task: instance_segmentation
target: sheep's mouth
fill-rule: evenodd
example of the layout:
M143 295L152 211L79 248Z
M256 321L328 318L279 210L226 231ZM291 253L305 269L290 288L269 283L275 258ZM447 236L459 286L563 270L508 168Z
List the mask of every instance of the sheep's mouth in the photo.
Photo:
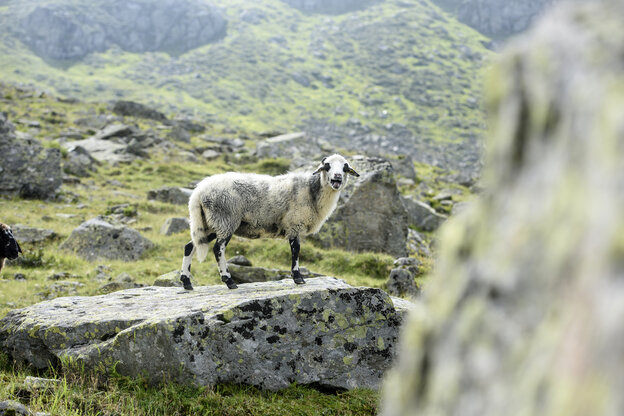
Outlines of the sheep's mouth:
M343 182L342 179L331 179L330 182L331 186L335 189L339 189L341 186Z

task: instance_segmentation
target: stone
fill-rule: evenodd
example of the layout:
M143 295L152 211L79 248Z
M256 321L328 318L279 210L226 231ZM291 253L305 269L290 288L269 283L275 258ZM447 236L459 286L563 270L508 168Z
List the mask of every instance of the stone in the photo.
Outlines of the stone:
M121 100L114 103L112 111L116 114L123 116L130 116L140 118L157 120L158 121L164 121L167 119L164 114L140 103L129 101Z
M132 135L136 133L136 129L130 126L123 124L112 124L107 126L100 130L92 137L98 140L106 140L117 137L127 137Z
M259 141L256 145L255 155L259 158L297 158L318 157L320 161L323 151L317 140L309 136L304 132L294 132L273 137Z
M17 196L32 199L51 199L57 196L58 190L62 184L61 155L59 149L51 148L45 148L35 139L21 140L15 136L13 124L8 121L6 113L0 111L0 195L9 196Z
M14 236L19 243L40 243L45 241L54 239L57 235L55 231L50 229L44 229L32 227L20 224L15 224L11 226L11 228Z
M134 277L126 273L120 273L117 277L105 284L101 286L98 290L98 294L104 294L122 290L141 287L145 285L138 283L136 283Z
M104 220L103 217L97 217L84 222L71 232L70 236L59 246L63 249L74 252L86 260L91 261L99 259L104 259L128 261L133 261L139 259L142 254L153 247L153 243L144 237L137 231L124 225L114 224Z
M91 173L96 171L98 165L101 164L83 147L78 145L68 148L66 159L63 162L63 172L80 177L86 177L91 175Z
M274 282L241 284L237 290L229 290L224 285L195 287L193 292L174 287L149 287L126 290L99 296L60 298L9 312L0 322L0 349L19 363L28 363L40 369L59 363L59 357L75 360L89 371L95 368L110 370L114 365L117 373L133 377L142 377L154 384L166 379L176 383L211 386L220 383L243 383L270 390L285 388L294 383L319 385L335 389L378 388L393 359L398 331L408 304L398 300L399 309L395 308L392 300L383 290L363 287L355 288L333 277L310 278L305 285L295 285L290 279Z
M23 385L24 388L30 391L37 390L41 391L42 390L46 390L53 389L61 385L61 380L57 379L42 378L40 377L27 376L24 380Z
M188 232L190 228L190 224L188 218L182 217L172 217L167 219L161 228L160 233L166 235L170 235L183 232Z
M420 287L415 280L419 273L420 260L414 258L398 258L394 263L395 268L391 270L389 278L386 284L388 293L395 296L407 296L414 297L420 294Z
M366 251L383 252L396 256L405 256L408 221L407 213L400 198L391 164L384 159L361 156L354 156L349 158L350 165L360 174L360 178L350 177L347 185L341 193L337 208L324 225L317 236L311 237L319 240L323 247L335 247L353 251Z
M420 230L429 232L434 231L443 223L446 221L447 217L438 213L430 206L426 203L415 199L411 196L401 197L403 204L407 211L409 224L412 225Z
M246 266L228 262L228 269L233 279L237 283L249 283L256 282L275 281L289 278L292 276L290 271L275 269L270 269L259 267ZM312 272L305 268L301 267L300 272L304 279L321 276L320 274Z
M31 413L25 406L18 402L13 400L6 400L0 402L0 416L29 416Z
M180 280L180 270L177 270L170 272L160 276L154 281L153 286L166 287L182 287L182 283Z
M232 264L240 266L244 266L251 267L252 265L251 261L244 256L242 255L237 255L227 260L227 264Z
M175 126L167 136L168 139L175 141L183 142L186 143L190 143L190 140L191 136L189 132L183 128L179 126Z
M178 187L168 187L163 187L148 191L147 198L149 200L155 200L168 203L179 205L188 205L188 201L192 191L191 189Z
M524 35L510 42L490 71L488 98L489 132L482 182L484 190L468 210L453 218L440 231L437 266L418 305L405 325L396 363L385 384L380 412L381 416L442 415L483 416L517 414L561 415L566 414L624 415L624 362L622 358L624 307L624 140L624 62L624 1L606 1L561 3Z
M91 137L87 139L63 143L62 146L69 151L77 147L81 147L95 159L100 162L105 162L113 164L130 162L136 159L136 155L128 152L128 145L124 143L119 143L109 140L105 140L94 137Z
M213 160L217 158L221 155L221 153L213 149L207 149L202 153L202 157L206 159L207 160Z

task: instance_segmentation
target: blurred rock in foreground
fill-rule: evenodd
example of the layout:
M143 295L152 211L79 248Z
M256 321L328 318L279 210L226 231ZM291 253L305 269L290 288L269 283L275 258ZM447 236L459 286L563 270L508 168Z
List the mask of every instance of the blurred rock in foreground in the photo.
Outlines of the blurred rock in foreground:
M624 361L622 357L624 341L624 49L624 2L614 0L574 6L564 5L542 20L530 34L515 41L505 52L490 81L490 108L492 133L488 147L490 155L484 175L488 190L481 200L442 229L437 275L426 289L424 306L411 316L401 341L396 366L384 387L382 415L624 415Z

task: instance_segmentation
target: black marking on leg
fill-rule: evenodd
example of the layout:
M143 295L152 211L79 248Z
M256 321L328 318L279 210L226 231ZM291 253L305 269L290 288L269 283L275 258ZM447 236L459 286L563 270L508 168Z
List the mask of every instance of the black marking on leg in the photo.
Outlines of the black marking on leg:
M190 256L194 248L193 242L191 241L185 245L184 250L184 256L186 257Z
M184 289L187 290L193 290L193 286L192 285L189 277L185 275L181 275L180 280L182 281Z
M293 279L296 284L304 284L305 282L300 273L298 266L298 261L299 257L300 247L299 236L289 239L289 243L291 248L291 253L292 261L291 270Z
M216 238L216 234L215 233L211 233L210 235L204 236L199 239L198 244L208 244Z
M231 276L221 276L222 281L226 284L229 289L237 289L238 287L236 283L234 281Z

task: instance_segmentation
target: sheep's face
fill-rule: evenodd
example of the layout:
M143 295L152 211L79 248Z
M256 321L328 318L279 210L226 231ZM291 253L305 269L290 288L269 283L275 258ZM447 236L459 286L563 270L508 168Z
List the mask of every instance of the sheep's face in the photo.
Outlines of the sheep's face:
M329 185L333 190L338 191L342 190L347 185L347 175L351 175L359 177L359 174L354 170L351 167L345 158L335 153L334 155L327 157L322 160L320 165L313 174L321 174L321 180L323 185Z
M21 253L21 249L19 245L13 236L10 228L3 224L0 227L0 257L4 258L13 259L17 258L19 253Z

